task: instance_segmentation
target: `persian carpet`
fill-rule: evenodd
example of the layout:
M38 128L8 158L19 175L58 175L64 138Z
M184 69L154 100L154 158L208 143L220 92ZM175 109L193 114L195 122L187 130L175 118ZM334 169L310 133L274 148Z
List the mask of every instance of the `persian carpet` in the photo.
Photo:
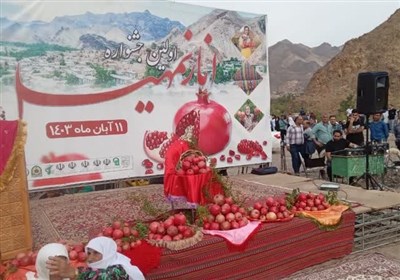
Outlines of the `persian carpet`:
M30 205L31 219L34 243L34 247L38 248L45 244L59 240L86 241L89 237L99 233L102 227L110 223L115 219L119 219L128 221L141 220L148 220L154 218L141 209L146 201L150 203L161 212L166 212L171 209L171 203L164 197L163 185L153 185L123 188L85 193L71 194L51 198L39 199L30 199ZM235 178L230 178L228 183L232 186L232 191L251 203L256 200L269 196L282 195L284 190L275 186L267 186L249 182ZM184 208L187 206L183 203L174 203L175 208Z

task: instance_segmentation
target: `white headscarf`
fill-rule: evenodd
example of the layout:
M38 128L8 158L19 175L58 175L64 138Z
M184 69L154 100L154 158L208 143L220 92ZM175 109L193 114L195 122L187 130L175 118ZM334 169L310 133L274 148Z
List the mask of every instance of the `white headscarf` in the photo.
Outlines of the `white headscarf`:
M113 239L106 237L101 236L90 240L85 249L87 254L87 249L89 248L98 252L102 254L102 260L92 263L88 263L88 267L95 269L105 269L110 266L115 265L121 265L129 276L129 280L143 280L145 279L141 271L135 266L131 265L129 258L117 252L117 245Z
M68 260L68 252L65 246L61 244L57 243L51 243L42 247L38 252L35 265L37 273L36 272L37 277L34 272L29 272L26 274L27 280L49 280L50 274L49 276L50 271L46 268L46 262L50 256L63 256L67 258Z

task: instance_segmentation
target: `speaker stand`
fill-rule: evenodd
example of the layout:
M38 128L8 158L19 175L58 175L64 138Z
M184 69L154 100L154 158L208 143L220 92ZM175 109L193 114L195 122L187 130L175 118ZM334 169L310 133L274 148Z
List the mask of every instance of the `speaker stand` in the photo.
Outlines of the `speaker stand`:
M368 190L372 189L379 190L383 191L383 186L370 174L369 165L369 155L371 151L369 137L369 120L370 114L366 114L366 124L365 122L366 130L366 143L365 147L366 159L366 170L364 174L357 178L355 182L351 184L353 185L357 184L361 179L365 179L366 189Z
M286 155L286 151L285 144L283 140L281 140L280 145L280 154L281 166L281 170L284 170L282 171L287 172Z

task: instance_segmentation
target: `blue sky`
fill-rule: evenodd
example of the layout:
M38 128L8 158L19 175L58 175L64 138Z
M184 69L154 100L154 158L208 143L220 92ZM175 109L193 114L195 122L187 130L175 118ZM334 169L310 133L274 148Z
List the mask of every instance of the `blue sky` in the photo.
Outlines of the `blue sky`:
M288 39L294 43L302 43L311 47L317 46L324 42L337 46L341 45L350 39L358 37L370 31L389 18L400 6L400 0L362 1L321 0L317 1L309 0L301 0L281 1L275 0L265 1L216 0L212 1L202 0L193 1L185 0L169 1L107 0L32 0L28 1L12 0L1 0L0 16L16 20L37 20L50 21L56 16L81 14L89 11L96 13L114 12L119 13L137 11L143 11L151 5L150 11L155 15L181 21L184 25L188 25L209 11L209 8L195 7L188 5L179 5L179 3L192 4L215 8L228 9L255 14L266 14L268 18L268 41L271 46L280 40ZM180 6L179 12L175 7Z

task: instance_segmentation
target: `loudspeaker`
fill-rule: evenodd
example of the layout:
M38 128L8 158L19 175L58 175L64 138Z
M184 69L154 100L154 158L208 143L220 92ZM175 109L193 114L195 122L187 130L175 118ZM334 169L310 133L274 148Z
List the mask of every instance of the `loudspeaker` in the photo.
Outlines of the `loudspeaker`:
M388 110L388 97L389 81L389 77L387 72L365 72L358 74L357 91L357 109L359 113L366 114L382 113Z

